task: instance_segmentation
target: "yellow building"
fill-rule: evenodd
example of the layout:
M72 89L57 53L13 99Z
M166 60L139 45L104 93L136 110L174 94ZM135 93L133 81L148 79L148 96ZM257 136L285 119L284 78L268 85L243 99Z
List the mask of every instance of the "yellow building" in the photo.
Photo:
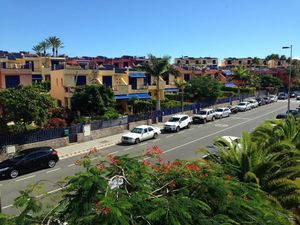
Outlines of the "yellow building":
M252 67L256 67L275 68L287 68L288 66L288 62L287 64L286 60L274 60L258 59L255 62L254 58L249 57L247 58L224 58L221 63L221 67L232 68L238 67L239 66Z
M208 67L212 69L216 69L218 66L218 58L216 57L197 57L199 58L185 56L180 58L175 58L174 60L174 64L177 65L195 66L200 67Z

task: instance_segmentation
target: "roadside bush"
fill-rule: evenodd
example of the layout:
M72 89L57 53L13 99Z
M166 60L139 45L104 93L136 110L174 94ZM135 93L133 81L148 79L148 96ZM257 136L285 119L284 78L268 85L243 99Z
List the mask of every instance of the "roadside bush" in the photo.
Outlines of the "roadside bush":
M140 101L135 101L134 103L133 112L135 113L150 112L154 110L154 109L153 105L151 101L147 101L139 100Z
M238 88L236 87L230 87L222 86L221 89L222 91L227 92L238 93Z
M161 108L172 108L179 107L181 106L181 102L180 101L170 100L164 100L162 101L161 102Z
M179 94L167 93L166 92L165 97L166 99L170 100L181 101L181 96Z
M243 94L254 94L256 90L256 88L254 87L243 87L245 88L241 88L240 93Z
M105 120L109 120L119 118L120 115L119 114L115 109L110 107L110 108L107 109L104 114L101 118Z
M48 128L53 128L66 127L67 125L66 120L61 118L52 118L50 119L49 119L45 127Z

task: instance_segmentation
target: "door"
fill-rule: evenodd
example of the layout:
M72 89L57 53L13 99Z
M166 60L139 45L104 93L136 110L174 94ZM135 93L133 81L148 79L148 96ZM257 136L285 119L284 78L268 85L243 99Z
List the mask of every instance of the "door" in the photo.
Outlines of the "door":
M14 75L12 76L5 76L5 87L8 88L12 88L17 87L20 83L20 77L18 75Z
M144 128L141 138L141 140L145 140L149 139L149 133L147 128Z
M20 170L23 172L21 173L25 172L29 172L35 170L38 166L36 164L36 157L35 159L36 153L32 152L34 153L31 153L25 156L21 164L20 165Z
M154 129L150 127L148 127L148 132L149 134L148 139L149 139L153 138L154 134Z
M108 88L111 88L112 86L112 76L103 76L103 85Z

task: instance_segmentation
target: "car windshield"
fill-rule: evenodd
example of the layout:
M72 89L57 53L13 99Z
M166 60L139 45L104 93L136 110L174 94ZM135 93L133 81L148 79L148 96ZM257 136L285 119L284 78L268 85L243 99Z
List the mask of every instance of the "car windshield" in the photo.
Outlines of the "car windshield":
M10 159L18 159L24 156L25 154L21 152L18 152L14 154L9 156Z
M175 117L171 117L169 120L169 122L178 122L180 119L181 118Z
M216 112L223 112L223 109L216 109Z
M201 111L197 114L202 115L206 115L208 113L205 111Z
M133 133L137 133L141 134L143 130L142 128L134 128L134 130L133 128L131 132Z
M237 105L243 106L247 103L240 103Z

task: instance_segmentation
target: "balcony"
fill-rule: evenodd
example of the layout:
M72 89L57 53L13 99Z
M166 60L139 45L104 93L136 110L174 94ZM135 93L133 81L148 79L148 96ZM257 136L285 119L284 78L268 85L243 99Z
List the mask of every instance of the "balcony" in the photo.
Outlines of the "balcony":
M32 73L31 69L23 69L9 68L3 69L5 68L1 68L0 70L2 74L9 75L32 75Z
M164 80L160 80L159 82L159 86L160 90L161 90L165 89L166 85L166 82ZM156 90L156 81L153 81L151 85L148 86L148 90Z
M130 93L131 91L131 85L119 85L112 88L112 89L115 95L126 95Z

